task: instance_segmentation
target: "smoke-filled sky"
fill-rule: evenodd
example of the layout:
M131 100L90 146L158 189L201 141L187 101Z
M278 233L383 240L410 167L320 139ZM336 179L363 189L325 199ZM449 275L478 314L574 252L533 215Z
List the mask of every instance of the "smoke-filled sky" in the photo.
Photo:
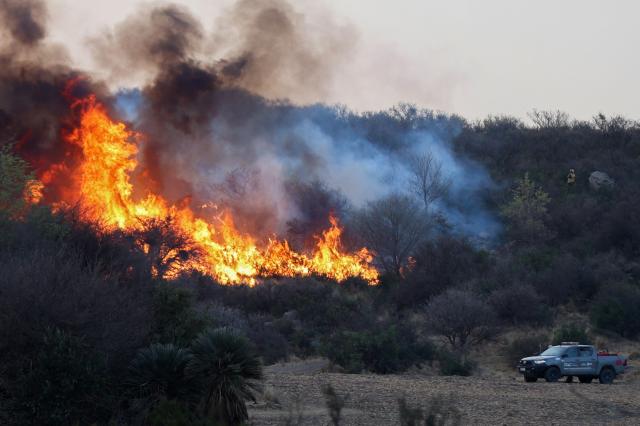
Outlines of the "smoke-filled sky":
M312 43L303 48L317 49L309 57L327 57L305 91L295 81L290 88L281 82L275 90L254 82L253 89L269 97L286 97L298 103L316 102L342 103L359 110L384 108L401 101L460 114L472 119L491 114L509 114L523 117L533 109L560 109L585 120L598 112L640 118L640 57L636 52L640 42L637 19L640 14L640 2L633 0L600 1L596 0L475 0L436 1L397 0L392 2L374 2L367 0L297 0L292 4ZM49 0L50 38L63 43L78 66L99 71L104 67L91 51L95 44L91 39L102 34L149 2L142 0ZM190 9L212 36L203 54L223 56L216 48L216 41L225 40L218 45L228 46L235 35L224 28L224 16L234 4L233 0L174 0ZM111 84L133 86L145 76L133 71L125 77L109 71ZM283 76L283 81L304 79L305 75Z

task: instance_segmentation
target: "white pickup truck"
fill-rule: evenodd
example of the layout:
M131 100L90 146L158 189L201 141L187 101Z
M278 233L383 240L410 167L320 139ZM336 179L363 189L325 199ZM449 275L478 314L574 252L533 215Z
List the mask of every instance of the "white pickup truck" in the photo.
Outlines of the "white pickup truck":
M581 344L574 342L564 342L560 345L550 347L538 355L521 359L518 365L518 371L523 375L526 382L535 382L539 378L543 378L548 382L554 382L565 376L570 381L576 376L581 383L590 383L593 379L598 378L600 383L611 384L617 375L624 373L628 361L621 356L603 351L597 352L594 346Z

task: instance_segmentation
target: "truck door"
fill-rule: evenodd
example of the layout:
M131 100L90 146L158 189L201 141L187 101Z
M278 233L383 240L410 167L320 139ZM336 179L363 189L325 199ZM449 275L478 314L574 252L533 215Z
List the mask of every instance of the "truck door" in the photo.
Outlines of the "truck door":
M595 370L597 357L592 347L579 347L578 349L579 355L578 359L577 372L580 374L595 374Z
M563 373L567 375L578 374L579 368L579 352L577 347L570 347L565 353L562 357Z

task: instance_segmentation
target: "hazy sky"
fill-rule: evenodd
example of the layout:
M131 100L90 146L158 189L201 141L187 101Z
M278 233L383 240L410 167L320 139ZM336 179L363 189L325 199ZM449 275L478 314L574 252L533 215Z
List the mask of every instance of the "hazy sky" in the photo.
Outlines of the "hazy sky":
M621 114L640 120L640 26L640 1L636 0L403 0L385 1L363 0L290 0L296 9L311 20L330 18L341 25L352 26L357 34L357 43L349 60L334 69L331 90L320 101L343 103L355 109L381 109L405 101L474 118L503 113L524 117L532 109L561 109L579 118L588 118L596 113ZM94 68L86 41L87 37L97 34L136 11L145 0L50 0L51 37L66 44L74 60L83 67ZM187 6L209 29L215 25L217 16L234 0L179 0L172 2Z

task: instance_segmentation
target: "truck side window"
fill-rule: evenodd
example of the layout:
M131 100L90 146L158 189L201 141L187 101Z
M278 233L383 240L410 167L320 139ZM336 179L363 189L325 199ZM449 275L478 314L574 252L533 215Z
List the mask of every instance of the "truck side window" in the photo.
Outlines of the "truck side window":
M569 348L566 353L568 357L572 358L577 357L578 357L578 349L574 347L575 348Z
M585 348L580 348L580 357L587 357L591 358L593 356L593 352L592 348L583 347Z

